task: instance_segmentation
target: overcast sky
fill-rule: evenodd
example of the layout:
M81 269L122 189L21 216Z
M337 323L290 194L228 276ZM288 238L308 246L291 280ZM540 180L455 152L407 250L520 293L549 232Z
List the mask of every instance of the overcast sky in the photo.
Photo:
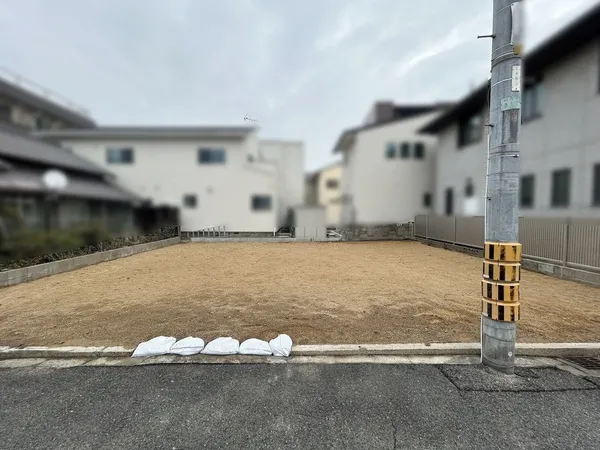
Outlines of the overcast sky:
M489 75L490 39L476 40L477 35L491 32L491 0L305 0L297 2L278 0L0 0L0 65L56 91L87 107L99 124L142 125L241 125L245 114L260 121L261 137L296 139L306 141L306 166L310 171L333 160L332 146L343 129L360 124L375 99L408 103L458 99L468 91L470 85L482 83ZM600 0L527 0L529 48Z

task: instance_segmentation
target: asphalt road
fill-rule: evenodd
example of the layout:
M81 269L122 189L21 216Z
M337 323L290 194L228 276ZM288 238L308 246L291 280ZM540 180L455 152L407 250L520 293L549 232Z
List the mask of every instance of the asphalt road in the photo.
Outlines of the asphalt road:
M366 365L310 365L288 364L254 365L193 365L189 364L129 367L81 367L65 369L22 368L0 370L0 449L118 449L167 449L344 449L520 449L600 449L600 384L596 378L588 380L554 369L537 369L509 379L489 374L474 366Z

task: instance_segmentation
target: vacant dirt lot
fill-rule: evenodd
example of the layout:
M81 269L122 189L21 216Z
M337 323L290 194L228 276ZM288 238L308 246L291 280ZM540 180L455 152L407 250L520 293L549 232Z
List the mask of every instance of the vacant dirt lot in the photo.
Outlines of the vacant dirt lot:
M381 242L377 243L319 243L277 244L255 243L188 244L178 245L7 288L0 289L0 345L134 345L155 335L198 336L208 339L221 335L231 335L241 339L250 337L271 338L281 331L290 334L296 343L389 343L477 341L479 337L480 286L481 259L412 242ZM523 276L523 308L518 339L528 342L600 341L600 289L526 272Z

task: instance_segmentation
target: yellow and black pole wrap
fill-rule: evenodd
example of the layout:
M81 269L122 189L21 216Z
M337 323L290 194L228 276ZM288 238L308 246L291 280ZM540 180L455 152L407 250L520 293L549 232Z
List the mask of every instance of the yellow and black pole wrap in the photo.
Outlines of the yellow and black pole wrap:
M517 322L520 318L520 284L521 262L521 243L484 242L484 256L481 285L482 307L482 314L491 319L506 322Z

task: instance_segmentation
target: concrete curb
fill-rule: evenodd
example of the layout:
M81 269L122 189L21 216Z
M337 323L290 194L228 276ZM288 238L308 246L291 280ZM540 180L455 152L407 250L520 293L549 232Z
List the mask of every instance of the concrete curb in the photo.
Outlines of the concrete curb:
M349 356L372 355L405 356L426 356L431 355L435 356L452 355L478 355L480 352L480 343L433 343L431 344L358 344L322 345L299 345L293 347L293 355L298 356Z
M106 347L78 347L74 346L64 347L55 347L31 346L30 347L18 348L0 347L0 360L5 359L32 358L91 358L108 357L112 358L121 357L130 357L134 350L118 346Z
M434 356L457 355L480 355L480 343L433 343L431 344L368 344L346 345L301 345L293 347L293 354L297 356L348 356L371 355L406 356ZM518 356L539 357L591 356L600 356L600 343L517 343L516 350Z
M326 357L385 356L476 356L480 354L480 343L433 343L431 344L368 344L346 345L298 345L293 347L292 356L297 357ZM34 346L21 348L0 347L0 359L41 358L127 358L131 356L133 349L117 346L109 347L49 347ZM572 356L586 356L591 357L600 356L600 343L517 343L517 357L545 357L556 358ZM220 357L207 357L217 361Z

